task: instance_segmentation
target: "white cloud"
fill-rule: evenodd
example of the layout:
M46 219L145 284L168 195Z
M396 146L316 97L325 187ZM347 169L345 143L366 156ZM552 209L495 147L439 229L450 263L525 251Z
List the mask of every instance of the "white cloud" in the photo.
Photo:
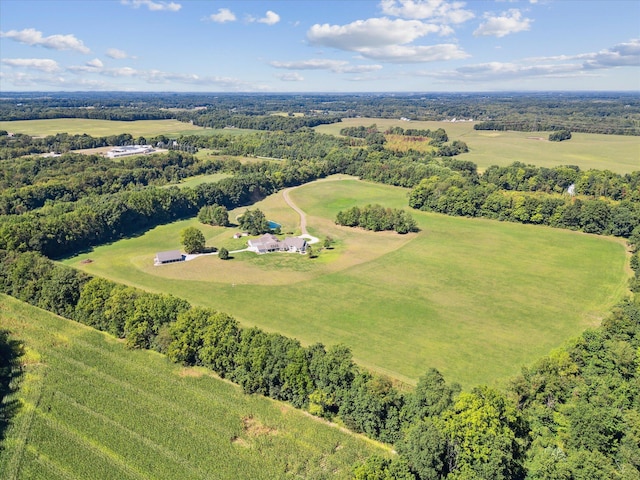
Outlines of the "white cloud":
M236 15L227 8L220 8L217 14L211 14L207 19L216 23L224 23L236 21Z
M282 81L291 82L297 82L304 81L304 77L302 77L299 73L295 72L292 72L280 75L276 77Z
M529 30L533 20L527 18L523 18L521 12L516 9L512 9L503 13L499 16L494 16L486 13L484 17L486 21L479 26L474 32L474 36L490 36L503 37L510 34Z
M273 25L279 22L280 20L280 16L276 13L270 10L266 12L265 17L258 19L257 22L269 25Z
M633 39L628 42L616 45L610 49L603 50L599 52L590 54L580 56L586 60L585 65L586 68L595 69L616 67L625 66L640 66L640 39Z
M106 55L111 58L114 59L120 59L135 58L126 53L125 51L114 48L111 48L106 51Z
M168 11L175 12L179 11L182 7L182 5L174 2L159 1L145 0L121 0L121 4L137 8L143 6L147 7L148 10L153 11Z
M337 73L365 73L382 69L382 65L351 65L347 61L323 59L311 59L309 60L286 62L280 62L274 61L269 64L275 68L294 70L328 70Z
M36 59L32 58L28 59L20 58L14 59L2 59L2 63L9 66L14 67L24 68L37 70L49 73L58 72L60 68L56 61L49 59Z
M306 35L311 43L350 51L359 51L363 48L372 48L400 44L406 44L431 33L449 32L449 28L414 20L403 20L399 19L393 20L386 18L373 18L365 20L359 20L343 26L324 24L313 25Z
M416 63L453 60L468 58L470 56L456 44L439 44L430 46L395 45L381 48L361 49L360 53L364 56L375 60L393 63Z
M90 53L90 49L84 45L82 41L78 39L72 34L61 35L59 34L43 37L42 32L31 28L20 30L11 30L7 32L0 32L0 37L9 38L28 45L35 46L40 46L51 49L60 50L73 50L85 54Z
M100 59L96 58L92 60L91 60L86 63L87 66L95 68L102 68L104 65L102 61Z
M452 71L438 72L423 72L422 75L437 78L449 82L493 82L531 78L578 78L592 75L598 70L606 70L621 67L640 67L640 39L634 39L629 41L598 52L584 53L576 55L561 55L552 57L526 58L516 62L493 62L464 66Z
M380 4L383 14L388 15L412 19L432 19L439 22L458 24L474 18L474 14L470 11L463 8L466 4L457 1L451 2L444 0L381 0Z

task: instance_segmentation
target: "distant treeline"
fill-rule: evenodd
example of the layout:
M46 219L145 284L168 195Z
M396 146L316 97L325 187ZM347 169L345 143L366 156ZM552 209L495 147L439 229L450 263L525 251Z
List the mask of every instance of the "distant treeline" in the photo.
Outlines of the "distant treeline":
M474 125L474 130L517 131L528 132L553 131L568 131L586 133L617 135L640 135L640 128L637 121L606 121L598 122L597 119L581 119L573 121L569 118L557 119L554 123L546 122L541 122L534 120L498 120L484 121Z
M163 135L146 138L142 136L135 138L129 133L99 137L93 137L87 134L75 135L60 133L43 137L34 137L19 133L9 136L6 131L0 131L0 160L6 160L39 153L54 153L59 154L71 151L111 146L136 145L149 145L161 148L182 150L183 143L170 139ZM197 150L189 145L186 150L194 154Z
M487 122L497 122L498 127L513 130L539 131L540 126L561 128L576 132L611 133L633 135L640 135L640 97L635 92L561 92L451 94L447 93L383 94L230 94L94 92L56 93L4 92L0 101L0 121L54 118L90 118L116 120L175 119L204 126L250 128L291 131L295 128L311 126L317 121L333 123L336 119L348 117L403 118L414 120L450 120L454 118ZM274 113L290 115L278 120ZM297 115L302 115L310 120L299 120Z
M557 167L553 168L537 167L516 162L508 167L491 166L480 176L473 176L458 172L443 170L421 181L410 193L409 204L414 208L459 216L484 217L521 223L540 224L583 231L588 233L605 234L628 237L640 226L640 171L622 176L611 172L590 170L583 172L577 167ZM571 193L581 195L581 199L574 197Z

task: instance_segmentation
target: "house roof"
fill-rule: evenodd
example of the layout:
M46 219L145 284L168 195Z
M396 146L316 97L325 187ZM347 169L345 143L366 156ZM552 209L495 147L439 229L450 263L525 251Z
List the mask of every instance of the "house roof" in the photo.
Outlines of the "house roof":
M166 262L182 260L182 253L178 250L159 252L155 255L158 262L162 263Z
M306 241L304 238L294 237L287 237L284 241L285 247L289 248L293 247L299 250L302 250L306 245Z

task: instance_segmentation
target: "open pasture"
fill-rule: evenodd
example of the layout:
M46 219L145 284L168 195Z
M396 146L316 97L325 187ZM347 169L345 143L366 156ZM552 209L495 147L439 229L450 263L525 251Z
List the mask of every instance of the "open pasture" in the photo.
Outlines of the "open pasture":
M447 133L450 140L462 140L469 146L469 152L455 157L476 163L481 172L491 165L505 166L517 161L538 166L551 167L562 165L576 165L585 170L591 169L610 170L617 173L629 173L640 169L640 137L632 136L573 133L571 140L560 142L548 142L549 132L479 131L473 129L475 122L431 122L413 121L409 122L396 119L362 118L347 118L340 123L315 127L317 132L338 135L341 128L352 126L368 126L374 124L382 131L392 126L398 126L406 129L410 128L435 130L442 127Z
M616 301L624 296L628 277L625 244L621 240L544 227L453 217L411 210L422 231L406 235L336 226L333 221L338 210L374 202L397 209L406 206L407 190L343 177L340 181L318 181L294 189L289 196L306 212L309 231L321 239L328 234L335 239L334 248L322 251L316 260L295 254L258 255L243 251L226 263L215 256L204 256L191 261L157 267L152 266L155 252L179 248L179 233L186 225L199 225L195 219L158 227L139 237L123 240L64 261L68 264L94 274L157 292L167 292L185 298L193 304L210 306L233 315L244 325L258 327L300 339L305 345L319 341L327 345L344 343L351 348L358 363L412 384L429 367L436 367L450 380L469 385L492 383L518 373L520 368L590 326L596 325ZM262 209L268 218L282 224L284 232L297 232L299 218L285 203L281 192L251 207ZM209 245L231 249L243 248L246 239L231 239L235 229L201 226ZM243 213L238 209L231 216Z
M128 350L123 343L110 336L4 296L0 296L0 328L9 330L13 339L23 342L26 353L20 360L23 366L18 389L4 402L17 401L20 405L5 434L0 462L0 479L40 479L200 479L349 478L352 465L375 453L388 454L383 447L360 436L348 433L284 404L254 395L244 395L239 387L217 378L203 368L184 368L171 363L163 356L150 351Z
M86 134L96 137L115 135L126 133L130 134L134 137L163 135L174 136L181 134L194 134L205 131L207 129L175 120L149 120L127 121L116 121L92 119L68 118L64 119L25 120L15 121L0 121L0 130L5 130L9 132L27 134L31 136L41 136L54 135L58 133L67 133L71 135L77 135Z

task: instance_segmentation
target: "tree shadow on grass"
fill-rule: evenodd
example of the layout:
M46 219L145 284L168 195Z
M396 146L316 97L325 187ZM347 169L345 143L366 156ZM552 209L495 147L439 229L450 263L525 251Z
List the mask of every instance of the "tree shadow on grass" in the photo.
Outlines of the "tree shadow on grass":
M18 379L23 374L20 359L24 354L24 345L21 341L10 338L10 331L3 329L0 332L0 445L2 445L7 429L13 417L17 414L21 405L18 399L8 397L18 389Z

